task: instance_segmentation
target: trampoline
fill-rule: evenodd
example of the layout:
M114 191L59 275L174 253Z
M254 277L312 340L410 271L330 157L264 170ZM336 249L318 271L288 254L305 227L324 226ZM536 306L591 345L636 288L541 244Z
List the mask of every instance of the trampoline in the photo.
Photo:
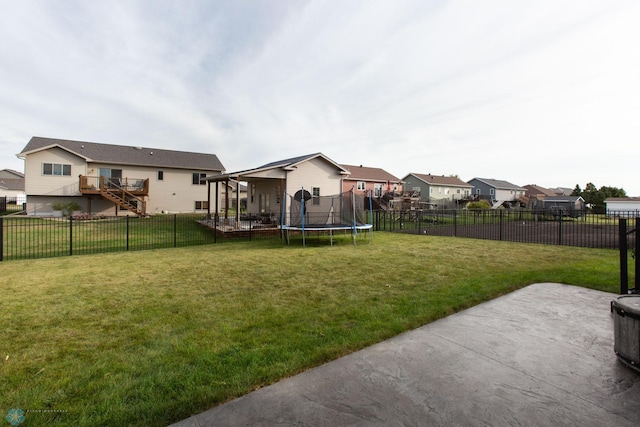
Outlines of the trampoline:
M353 226L345 224L338 224L324 225L320 224L318 225L308 225L304 227L300 226L294 226L284 225L280 227L285 232L287 244L290 242L289 233L291 231L298 231L302 232L303 238L303 246L305 243L305 233L312 232L329 232L331 247L333 244L333 231L349 231L357 233L360 232L368 232L372 230L373 226L372 224L366 224Z
M355 245L357 233L368 232L371 240L372 220L366 221L365 195L356 195L353 189L348 192L327 196L312 195L303 188L292 195L284 194L280 222L283 238L290 244L290 231L301 232L303 245L306 246L306 234L312 232L329 234L331 245L333 245L333 236L335 231L350 231ZM369 206L369 217L372 217L371 206Z

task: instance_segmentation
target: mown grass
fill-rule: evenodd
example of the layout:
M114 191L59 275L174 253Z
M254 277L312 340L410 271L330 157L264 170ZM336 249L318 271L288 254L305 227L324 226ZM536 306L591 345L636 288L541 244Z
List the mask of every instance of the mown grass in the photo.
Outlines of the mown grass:
M536 282L552 281L617 292L619 280L617 251L385 233L374 233L372 245L362 238L355 247L349 237L337 236L332 248L323 238L307 239L306 249L298 245L284 246L278 240L0 263L3 303L0 319L5 334L0 347L0 412L22 407L32 424L87 425L167 425L242 394L460 310Z

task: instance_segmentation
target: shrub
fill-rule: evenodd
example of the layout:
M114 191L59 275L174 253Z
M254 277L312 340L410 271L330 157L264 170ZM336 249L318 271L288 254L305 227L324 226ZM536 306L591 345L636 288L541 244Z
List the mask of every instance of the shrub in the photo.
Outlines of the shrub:
M490 209L491 205L485 200L482 200L478 201L470 202L468 206L468 209Z

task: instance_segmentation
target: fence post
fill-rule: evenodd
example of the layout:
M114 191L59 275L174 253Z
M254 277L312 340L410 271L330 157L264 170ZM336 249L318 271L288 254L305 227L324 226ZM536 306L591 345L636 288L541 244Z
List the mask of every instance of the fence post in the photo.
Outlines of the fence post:
M126 250L129 251L129 215L127 215L126 218Z
M627 235L626 231L627 227L627 220L624 218L619 218L619 249L620 271L620 294L628 294L628 281L627 240Z
M72 256L73 254L73 222L72 217L73 216L69 215L69 255Z
M3 218L0 217L0 261L3 261L3 249L4 245Z
M634 265L635 263L634 272L634 289L636 293L640 292L640 267L638 261L638 256L640 256L640 240L638 237L638 226L640 226L640 217L635 217L635 224L634 239L635 243L634 248Z
M559 226L558 229L558 245L562 245L563 240L562 237L563 218L562 215L558 215Z
M174 214L174 240L173 244L174 248L177 247L177 214Z
M503 239L503 216L504 212L501 208L500 210L499 221L499 240L502 241Z
M457 237L457 209L454 209L453 213L454 231L454 237Z

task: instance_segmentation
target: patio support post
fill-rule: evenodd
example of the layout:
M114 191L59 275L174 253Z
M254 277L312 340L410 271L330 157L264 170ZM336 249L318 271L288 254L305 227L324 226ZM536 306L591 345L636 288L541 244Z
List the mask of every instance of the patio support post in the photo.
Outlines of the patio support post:
M215 186L215 202L214 221L214 227L217 226L218 218L219 207L218 203L219 195L219 185L218 181L216 181Z
M635 274L634 277L634 281L635 293L640 292L640 267L638 261L638 256L640 256L640 240L638 236L638 226L640 226L640 217L636 217L635 219L634 242L635 240L634 251L634 266L635 264L634 270Z
M239 227L240 223L240 182L236 180L236 226Z
M210 219L211 217L210 210L211 200L211 193L210 195L211 187L211 181L207 181L207 219Z

